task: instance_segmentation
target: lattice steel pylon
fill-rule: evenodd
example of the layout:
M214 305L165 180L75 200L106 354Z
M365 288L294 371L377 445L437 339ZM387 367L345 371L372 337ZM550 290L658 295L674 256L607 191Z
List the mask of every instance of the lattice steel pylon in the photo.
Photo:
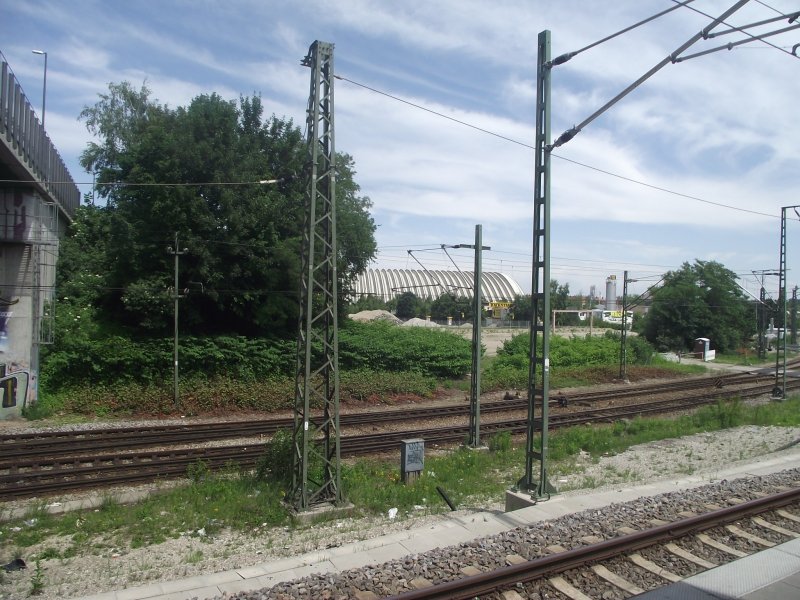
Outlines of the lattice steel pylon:
M341 503L339 403L336 215L335 196L334 90L333 44L315 41L301 64L311 68L311 82L307 113L308 178L301 263L300 307L294 411L292 488L287 499L297 511L304 511L318 503ZM321 414L312 415L311 407L321 408Z

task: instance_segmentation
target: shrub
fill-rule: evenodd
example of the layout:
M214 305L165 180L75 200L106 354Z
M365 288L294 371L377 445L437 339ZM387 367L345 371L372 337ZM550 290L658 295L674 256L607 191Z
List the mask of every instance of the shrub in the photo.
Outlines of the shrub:
M271 440L266 443L264 453L258 460L256 466L256 477L260 480L264 480L288 486L292 482L293 468L293 447L292 432L286 429L277 430Z
M451 332L435 328L403 327L388 323L360 323L351 321L339 331L339 362L341 369L357 371L365 369L392 372L416 372L429 376L447 378L459 378L468 373L471 367L471 342Z

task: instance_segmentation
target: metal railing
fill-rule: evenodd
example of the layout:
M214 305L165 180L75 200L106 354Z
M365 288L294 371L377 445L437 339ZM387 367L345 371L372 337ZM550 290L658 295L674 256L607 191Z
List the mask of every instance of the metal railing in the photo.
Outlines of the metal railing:
M80 204L80 192L61 157L40 122L9 65L0 53L0 140L15 153L21 164L25 165L33 176L39 187L52 197L65 215L71 219Z

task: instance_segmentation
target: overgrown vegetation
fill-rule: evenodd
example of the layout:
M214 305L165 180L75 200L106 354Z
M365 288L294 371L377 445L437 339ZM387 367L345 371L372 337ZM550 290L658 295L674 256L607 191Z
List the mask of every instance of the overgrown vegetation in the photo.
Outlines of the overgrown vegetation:
M618 372L620 345L620 333L607 330L603 336L574 337L570 339L554 336L550 337L550 385L555 388L596 383L593 377L602 373L601 381L609 381L609 370ZM482 377L482 390L487 391L511 388L523 389L527 386L529 371L530 333L521 333L506 341L498 351L497 356L487 367ZM637 336L629 336L626 342L628 364L646 366L657 364L659 360L652 347L646 340Z
M172 384L172 340L136 340L120 337L98 340L86 339L69 347L51 350L44 355L39 403L25 414L32 419L56 414L70 415L123 416L134 414L222 414L241 411L271 411L291 409L294 396L294 374L297 343L282 340L252 339L235 335L210 338L187 337L180 340L180 406L174 404ZM340 388L343 402L385 402L396 396L430 397L435 390L438 378L460 378L470 369L470 341L445 331L393 326L389 324L350 322L340 329Z
M41 506L19 519L0 524L0 538L17 556L27 555L26 548L41 547L37 556L26 556L27 561L58 559L84 554L101 553L120 547L143 547L183 535L210 542L224 528L261 535L270 543L269 527L297 526L282 501L287 489L286 457L288 436L284 436L265 449L263 466L254 473L242 472L233 467L221 473L210 473L200 465L193 467L189 485L166 491L128 507L109 500L95 511L51 515ZM360 514L385 514L389 508L398 508L401 515L422 511L437 512L448 510L435 487L440 486L459 507L477 504L487 497L496 498L520 476L524 463L524 441L502 432L487 440L491 450L482 452L462 447L451 452L426 456L423 475L414 484L401 484L397 461L364 458L343 465L343 491ZM793 397L784 402L752 406L735 401L719 403L675 419L635 419L608 425L583 426L554 432L550 439L551 474L568 475L572 458L582 451L598 458L605 454L619 453L636 444L744 425L800 426L800 398ZM46 543L53 535L59 539L58 549ZM276 542L288 533L281 528L274 534Z
M189 337L180 339L180 403L176 406L173 399L172 339L136 340L119 336L104 339L87 339L44 352L39 402L25 413L31 418L59 415L111 416L182 414L227 414L234 412L287 410L293 408L296 343L283 340L246 338L241 336ZM471 367L470 341L450 331L432 328L402 327L385 322L363 323L350 321L339 330L340 387L342 403L391 403L394 398L430 398L441 384L457 388ZM607 331L604 336L565 338L551 336L551 386L555 388L606 382L614 378L619 362L619 332ZM529 333L520 333L504 343L497 356L485 363L481 390L526 389L528 376ZM628 337L627 354L632 376L660 363L651 346L639 336Z

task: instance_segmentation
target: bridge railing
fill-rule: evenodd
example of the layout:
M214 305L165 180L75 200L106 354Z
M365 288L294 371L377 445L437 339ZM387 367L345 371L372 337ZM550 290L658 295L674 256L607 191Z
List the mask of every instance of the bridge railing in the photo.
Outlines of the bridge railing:
M63 212L71 218L80 204L80 192L60 155L49 138L15 76L4 58L0 54L0 135L7 146L15 152L22 163L26 165L40 184L58 204Z

